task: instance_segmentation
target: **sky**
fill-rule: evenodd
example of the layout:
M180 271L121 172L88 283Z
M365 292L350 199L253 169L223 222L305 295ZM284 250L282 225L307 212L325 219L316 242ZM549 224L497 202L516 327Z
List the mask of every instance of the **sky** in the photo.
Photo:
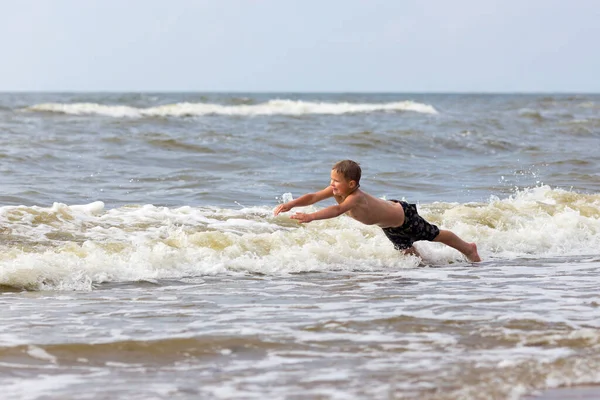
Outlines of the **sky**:
M0 0L0 91L135 91L284 92L558 92L600 93L600 0L91 0Z

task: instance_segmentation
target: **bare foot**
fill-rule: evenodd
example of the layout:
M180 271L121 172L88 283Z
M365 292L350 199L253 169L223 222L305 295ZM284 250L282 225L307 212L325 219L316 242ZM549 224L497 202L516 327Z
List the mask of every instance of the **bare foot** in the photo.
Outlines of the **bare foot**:
M475 262L480 262L481 260L477 250L477 245L474 243L470 243L468 244L469 250L469 252L464 254L470 261Z

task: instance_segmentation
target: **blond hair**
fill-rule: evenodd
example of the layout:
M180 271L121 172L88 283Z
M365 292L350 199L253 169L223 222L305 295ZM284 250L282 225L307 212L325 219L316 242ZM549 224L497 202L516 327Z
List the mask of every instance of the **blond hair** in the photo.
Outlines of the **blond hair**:
M343 160L338 162L333 166L332 170L342 175L345 179L349 181L354 180L359 187L361 175L361 169L358 163L351 160Z

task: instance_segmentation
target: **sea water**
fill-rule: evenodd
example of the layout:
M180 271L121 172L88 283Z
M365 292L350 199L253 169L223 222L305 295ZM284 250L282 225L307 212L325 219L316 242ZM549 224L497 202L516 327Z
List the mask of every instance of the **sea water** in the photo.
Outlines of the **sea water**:
M0 162L3 183L0 195L0 383L7 398L30 399L60 398L207 399L253 398L516 399L553 387L600 383L600 172L600 95L506 95L222 93L16 93L0 95ZM300 225L287 213L273 216L273 209L281 202L328 186L331 165L346 157L359 162L364 170L360 188L377 197L415 202L424 218L477 244L483 263L470 264L456 251L437 243L417 242L422 258L400 255L379 228L360 224L347 216ZM332 203L326 201L299 210L316 211Z

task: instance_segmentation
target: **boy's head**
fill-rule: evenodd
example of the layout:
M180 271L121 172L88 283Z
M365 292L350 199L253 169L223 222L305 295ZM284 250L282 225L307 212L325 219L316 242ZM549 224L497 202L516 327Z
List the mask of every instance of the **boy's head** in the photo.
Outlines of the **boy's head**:
M343 160L338 162L333 166L332 171L344 178L344 180L348 183L350 191L360 186L361 170L359 164L351 160Z

